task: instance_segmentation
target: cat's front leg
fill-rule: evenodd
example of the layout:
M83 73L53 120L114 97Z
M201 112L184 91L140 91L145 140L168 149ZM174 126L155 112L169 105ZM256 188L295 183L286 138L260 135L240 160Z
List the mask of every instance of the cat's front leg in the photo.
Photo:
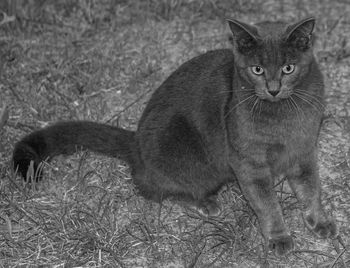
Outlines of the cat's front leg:
M320 238L334 238L337 234L337 229L334 220L329 218L326 214L321 203L321 189L316 158L317 158L316 153L312 153L299 162L288 177L288 181L296 196L302 204L304 208L304 221L307 228Z
M273 180L268 166L257 164L253 161L242 161L240 171L237 177L242 191L245 197L249 202L251 206L258 218L262 232L267 242L270 249L274 251L278 255L284 255L294 248L293 241L288 230L285 225L281 208L273 188Z

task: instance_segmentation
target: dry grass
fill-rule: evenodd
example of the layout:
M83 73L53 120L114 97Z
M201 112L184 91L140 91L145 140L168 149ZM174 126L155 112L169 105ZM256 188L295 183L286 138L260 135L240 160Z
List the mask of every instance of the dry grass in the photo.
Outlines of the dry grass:
M349 241L350 233L350 188L348 180L350 173L350 83L349 66L350 4L343 0L331 1L314 0L284 1L271 0L267 1L201 1L197 0L99 1L40 1L11 0L0 2L0 9L4 11L0 25L0 109L8 106L9 114L1 111L0 148L0 267L251 267L350 267ZM331 115L323 127L320 142L320 163L325 205L336 219L340 230L340 239L332 241L319 241L304 229L295 198L284 190L284 182L277 186L286 217L296 242L296 250L284 258L280 259L265 251L255 216L233 184L222 190L219 197L225 209L220 217L207 219L170 201L166 201L161 205L146 201L135 193L127 166L117 160L79 151L71 157L59 157L45 166L46 178L38 184L26 185L12 173L9 162L14 143L22 136L37 128L61 119L85 119L106 122L134 130L145 103L154 89L183 62L205 51L229 46L228 31L223 18L231 17L251 22L267 19L295 20L312 14L317 17L318 45L318 57L327 82L327 106ZM18 19L12 22L11 14Z

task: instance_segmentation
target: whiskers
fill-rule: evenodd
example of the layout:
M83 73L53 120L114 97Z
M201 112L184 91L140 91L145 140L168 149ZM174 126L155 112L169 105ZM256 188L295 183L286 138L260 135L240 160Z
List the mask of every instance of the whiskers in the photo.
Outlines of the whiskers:
M247 107L250 108L250 113L253 120L254 121L255 120L255 116L260 114L261 110L262 101L257 94L256 95L255 89L245 89L241 90L234 90L235 93L240 93L240 95L243 95L243 99L241 100L235 105L225 114L225 118L237 108L243 104L246 103L248 104Z
M323 113L325 109L325 106L322 101L322 98L305 90L299 89L294 89L294 92L291 94L293 95L309 105L318 112Z
M235 105L231 108L230 109L225 115L224 118L225 118L237 108L244 103L248 101L250 101L250 103L256 99L257 98L259 98L254 94L253 94L249 95L250 96L244 98L244 99L240 101Z
M256 97L254 101L251 109L250 112L253 122L254 124L255 120L255 116L257 115L260 116L262 103L263 103L261 99L257 96Z
M288 107L291 113L295 112L298 119L299 125L299 126L304 132L305 130L305 126L307 119L306 115L307 111L305 110L307 105L308 106L309 106L318 113L319 113L323 114L325 107L320 96L318 96L305 90L299 89L294 89L292 94L288 97L290 98L285 99ZM302 103L306 104L306 106L302 105Z
M255 89L243 89L239 90L224 90L216 92L216 94L221 94L234 93L238 93L236 92L242 93L253 94L255 91Z
M325 108L325 106L322 101L322 97L316 95L310 92L300 89L294 89L288 98L282 99L278 102L269 103L269 102L261 98L257 92L253 89L246 89L242 90L233 90L232 93L240 93L237 95L242 96L238 103L228 110L224 117L226 118L228 116L239 107L245 104L246 108L250 113L253 123L257 120L255 119L260 117L262 113L266 114L267 113L274 117L275 116L279 117L279 113L283 114L287 117L294 117L298 122L300 128L304 130L307 123L310 112L315 111L322 114ZM274 116L273 113L277 113Z
M303 124L301 116L302 117L304 118L302 119L306 119L305 113L304 113L303 109L299 106L297 101L293 98L293 95L290 95L290 97L286 99L287 104L291 111L292 114L294 110L295 112L297 117L298 123L300 128L305 132L304 124Z

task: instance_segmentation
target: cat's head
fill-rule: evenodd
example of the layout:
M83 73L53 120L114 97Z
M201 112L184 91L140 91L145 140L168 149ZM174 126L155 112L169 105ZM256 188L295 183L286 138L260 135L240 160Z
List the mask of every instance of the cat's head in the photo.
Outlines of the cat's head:
M308 72L310 65L313 61L312 42L312 34L315 22L315 18L308 18L294 24L287 24L283 22L264 22L253 25L246 24L236 20L228 20L229 25L233 35L233 40L235 63L240 76L254 89L256 94L259 98L275 102L289 97L293 92L293 90Z

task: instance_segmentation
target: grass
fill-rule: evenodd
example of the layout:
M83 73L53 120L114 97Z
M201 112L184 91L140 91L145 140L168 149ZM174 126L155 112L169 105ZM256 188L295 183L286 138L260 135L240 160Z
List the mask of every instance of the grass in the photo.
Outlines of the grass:
M350 261L349 243L350 232L349 197L350 155L350 129L349 20L350 5L345 1L300 0L296 1L228 1L171 0L153 1L72 1L30 1L2 1L0 9L10 17L15 16L16 20L0 24L0 109L6 106L9 116L4 111L0 125L0 267L252 267L348 267ZM255 216L235 186L231 184L221 191L219 198L225 209L219 218L203 218L194 212L168 200L161 205L142 199L134 189L127 165L119 161L83 151L69 157L58 157L44 167L46 173L45 180L37 184L27 185L13 174L10 164L11 154L14 143L33 130L59 120L85 119L118 125L134 130L145 104L152 93L170 73L185 61L208 50L230 46L228 30L225 21L226 17L255 22L266 19L294 21L313 14L317 19L317 55L327 83L327 109L330 115L321 130L319 158L325 205L337 221L340 237L333 241L318 241L305 229L294 197L284 190L284 182L277 186L286 219L296 243L296 249L283 259L266 252Z

